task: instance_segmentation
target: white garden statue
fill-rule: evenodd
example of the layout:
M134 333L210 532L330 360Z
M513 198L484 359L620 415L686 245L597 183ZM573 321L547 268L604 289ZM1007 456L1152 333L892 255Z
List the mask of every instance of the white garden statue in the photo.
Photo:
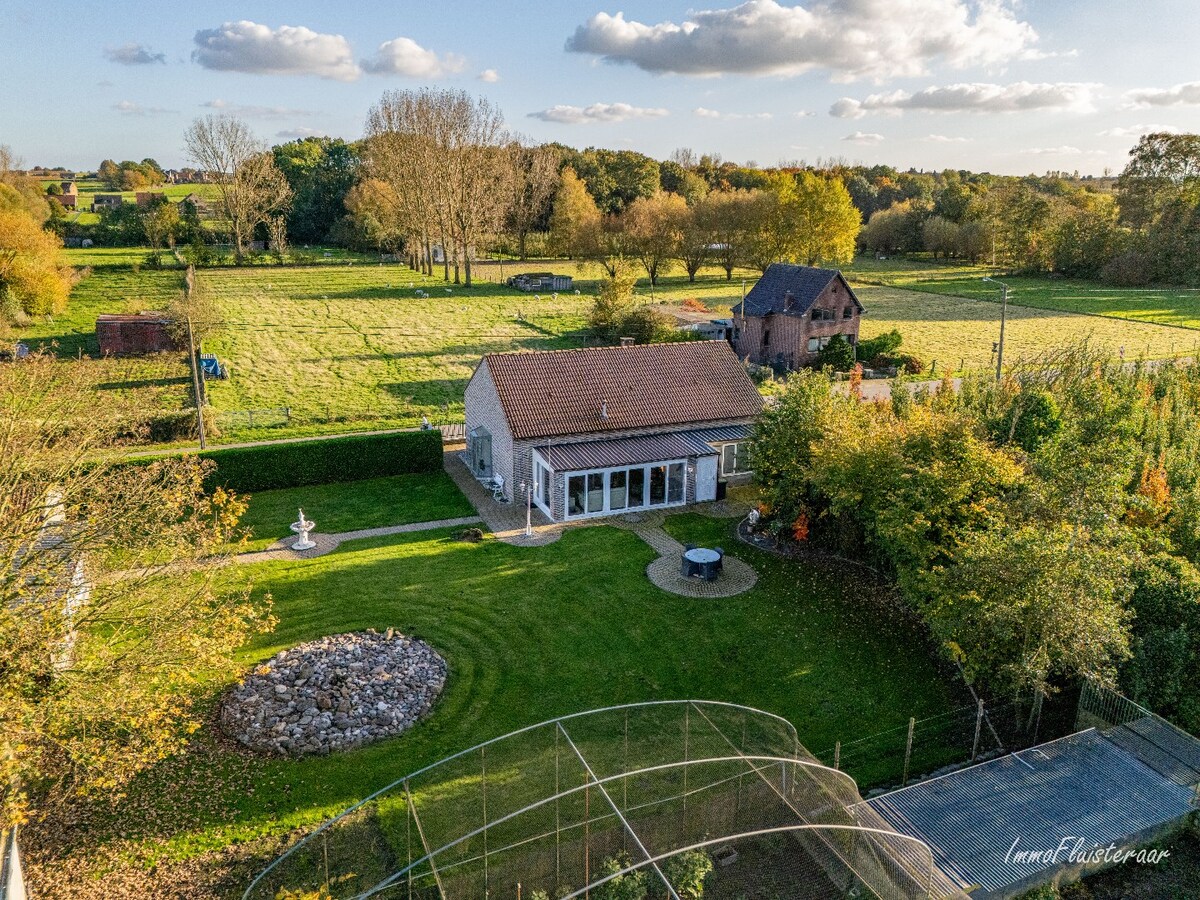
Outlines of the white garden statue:
M290 525L290 529L299 535L299 539L292 545L291 549L299 551L309 550L317 547L316 543L310 540L309 533L315 526L314 521L306 520L302 508L298 509L298 521Z

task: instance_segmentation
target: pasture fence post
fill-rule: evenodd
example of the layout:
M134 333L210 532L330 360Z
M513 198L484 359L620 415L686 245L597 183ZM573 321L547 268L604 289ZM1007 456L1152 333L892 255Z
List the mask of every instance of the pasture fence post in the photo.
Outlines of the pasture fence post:
M977 758L984 712L984 703L982 699L977 700L977 711L971 762L974 763Z
M907 734L906 750L902 778L902 787L906 786L909 772L916 720L915 717L910 717Z

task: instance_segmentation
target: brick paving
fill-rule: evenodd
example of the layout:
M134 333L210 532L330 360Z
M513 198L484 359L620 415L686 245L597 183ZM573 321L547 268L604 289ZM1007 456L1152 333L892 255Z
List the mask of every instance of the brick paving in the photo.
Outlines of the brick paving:
M699 578L681 576L681 563L684 546L668 534L662 527L665 517L663 513L656 511L647 513L637 513L609 520L611 524L630 530L659 554L659 558L647 565L646 574L652 583L664 590L678 595L697 598L718 598L738 595L751 589L757 583L757 573L750 565L726 553L723 558L723 570L715 581L709 582ZM696 509L703 514L719 518L727 518L732 505L721 508L714 503L697 505Z
M533 527L533 537L525 537L526 507L520 502L503 502L493 499L492 492L477 480L466 464L463 453L450 451L444 454L444 468L476 510L484 523L498 540L518 546L542 546L558 540L564 528L573 526L552 522L534 505L530 516Z
M566 528L610 525L631 531L653 549L659 557L646 568L647 577L657 586L676 595L699 598L717 598L737 595L751 589L757 581L757 572L746 563L726 553L721 575L713 583L680 575L680 563L684 547L662 528L666 515L663 510L649 510L566 523L551 522L535 505L531 515L533 536L525 536L526 509L520 502L500 502L470 471L461 452L449 449L444 456L445 470L478 512L477 516L359 530L334 534L311 533L310 538L317 546L305 552L290 549L299 537L288 537L263 551L241 554L235 558L238 562L251 563L272 560L294 560L312 558L329 553L347 540L460 526L483 524L498 540L517 546L543 546L559 539ZM725 499L688 508L711 518L741 518L750 506L740 501Z

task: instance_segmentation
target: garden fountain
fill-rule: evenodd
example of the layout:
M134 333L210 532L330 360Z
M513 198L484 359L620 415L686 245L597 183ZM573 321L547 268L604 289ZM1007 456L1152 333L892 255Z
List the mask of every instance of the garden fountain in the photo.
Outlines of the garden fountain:
M298 511L298 521L291 524L290 529L298 534L299 538L291 547L292 550L302 551L312 549L316 547L316 543L310 540L309 533L315 526L315 522L305 519L303 510L301 507Z

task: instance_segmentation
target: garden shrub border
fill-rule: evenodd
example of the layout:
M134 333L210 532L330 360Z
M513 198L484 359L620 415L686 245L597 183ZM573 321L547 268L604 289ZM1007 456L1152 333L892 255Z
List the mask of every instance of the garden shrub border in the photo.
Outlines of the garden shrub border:
M197 457L215 462L215 470L208 476L207 485L210 489L220 486L238 493L250 493L274 489L353 481L404 474L421 474L441 471L443 467L442 433L435 429L262 444L257 446L201 451ZM152 463L151 459L129 461L133 463Z

